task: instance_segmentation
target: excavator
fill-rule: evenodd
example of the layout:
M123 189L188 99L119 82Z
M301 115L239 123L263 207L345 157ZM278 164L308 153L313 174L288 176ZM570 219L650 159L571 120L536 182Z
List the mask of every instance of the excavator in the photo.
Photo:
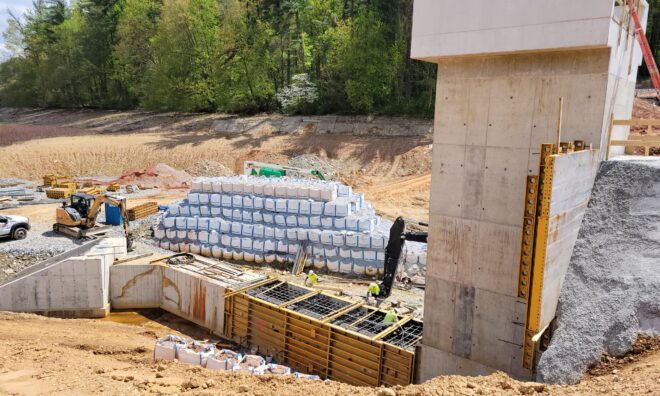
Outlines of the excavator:
M127 245L127 251L133 251L133 236L130 230L128 214L125 201L117 199L107 195L93 195L82 193L76 193L71 196L69 201L63 203L62 207L56 209L56 222L53 226L53 231L80 239L109 232L111 226L97 226L96 220L103 204L107 203L120 209Z
M412 223L424 227L428 227L427 223L415 220L405 219L399 216L394 222L390 230L389 240L385 251L384 272L383 281L379 284L380 288L380 294L375 298L380 299L388 298L391 294L392 288L397 272L402 251L405 241L412 241L416 242L427 243L428 239L428 232L412 231L406 231L406 223Z

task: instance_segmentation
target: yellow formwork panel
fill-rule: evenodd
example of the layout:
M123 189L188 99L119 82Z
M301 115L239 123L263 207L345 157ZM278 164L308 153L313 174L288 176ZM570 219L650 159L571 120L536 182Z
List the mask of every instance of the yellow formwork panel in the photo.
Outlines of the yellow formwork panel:
M225 337L245 346L256 346L260 352L273 356L283 364L290 366L295 370L356 385L368 386L393 385L406 385L412 383L414 371L415 353L379 340L396 328L385 330L374 339L328 323L332 318L364 305L347 300L351 305L323 318L316 319L284 307L295 301L300 301L321 294L316 290L305 288L309 293L280 305L276 305L247 294L246 291L265 285L270 286L270 282L261 282L259 286L255 286L236 292L228 292L225 301ZM400 326L413 319L405 316L396 326ZM260 295L278 286L283 282L275 282Z

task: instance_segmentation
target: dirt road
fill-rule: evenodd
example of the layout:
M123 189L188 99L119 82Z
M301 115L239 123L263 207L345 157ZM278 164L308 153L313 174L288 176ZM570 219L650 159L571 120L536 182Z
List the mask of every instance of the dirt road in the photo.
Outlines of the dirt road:
M334 382L313 382L288 378L233 376L209 370L187 366L175 362L157 363L152 362L153 347L156 337L172 333L191 333L199 339L206 334L166 314L155 314L149 319L131 314L121 314L115 320L131 323L116 323L106 320L61 320L26 314L0 313L0 380L0 395L135 394L195 394L234 395L238 393L253 395L306 395L322 393L332 395L377 395L377 389L351 386ZM588 377L578 386L560 387L526 384L515 381L500 373L484 377L440 377L421 385L393 388L394 393L382 393L386 395L486 394L491 395L504 394L519 395L521 391L535 393L534 387L545 394L559 395L570 394L654 394L660 379L660 357L657 353L638 360L613 373L598 377Z

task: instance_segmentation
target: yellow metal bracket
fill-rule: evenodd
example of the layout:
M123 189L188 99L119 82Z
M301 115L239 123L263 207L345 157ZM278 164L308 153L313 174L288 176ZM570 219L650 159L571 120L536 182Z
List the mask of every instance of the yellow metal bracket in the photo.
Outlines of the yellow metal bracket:
M536 344L533 337L539 332L542 301L541 302L547 245L550 208L554 170L554 154L555 144L542 144L536 199L534 206L534 220L529 221L527 209L533 205L528 203L530 194L534 194L530 190L530 181L529 177L526 195L526 200L525 224L523 230L523 243L521 249L521 264L519 280L519 297L527 299L527 309L523 345L523 356L522 363L524 368L533 371L535 358ZM533 239L531 251L526 250L525 237L531 235ZM531 232L525 228L529 223L533 229Z

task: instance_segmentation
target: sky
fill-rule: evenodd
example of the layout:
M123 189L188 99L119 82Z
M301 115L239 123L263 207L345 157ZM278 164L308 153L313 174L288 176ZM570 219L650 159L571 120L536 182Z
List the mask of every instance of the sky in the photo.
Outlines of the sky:
M5 47L3 38L1 32L4 32L7 26L8 10L10 10L17 15L21 15L32 5L32 0L0 0L0 60L5 57L9 55Z

